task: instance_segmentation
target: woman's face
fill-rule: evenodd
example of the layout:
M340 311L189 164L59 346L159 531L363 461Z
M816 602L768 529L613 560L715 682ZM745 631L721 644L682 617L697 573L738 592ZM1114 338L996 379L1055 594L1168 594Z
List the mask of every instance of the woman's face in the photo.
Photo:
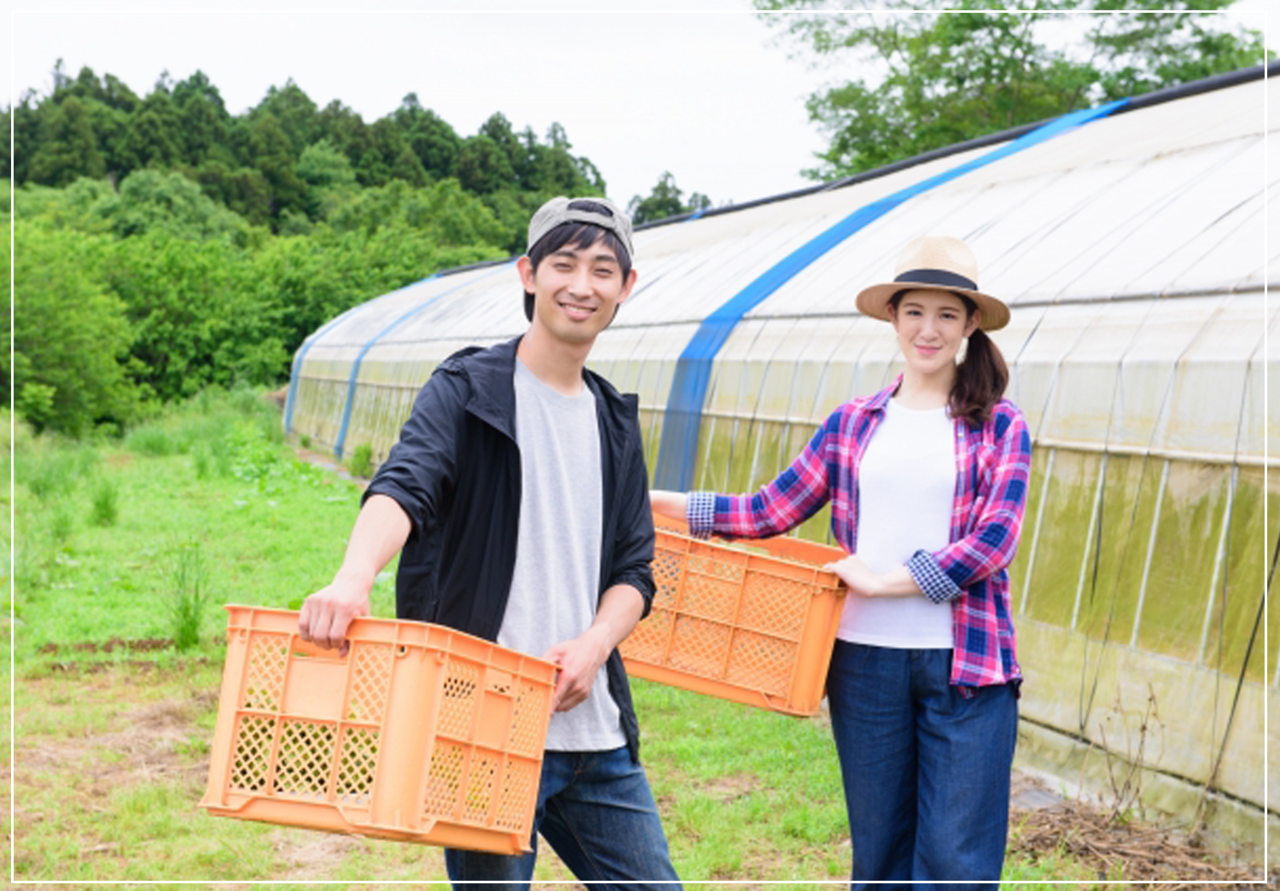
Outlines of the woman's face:
M980 320L980 312L976 310L968 316L963 300L957 295L946 290L918 289L904 293L896 307L889 305L888 314L897 334L901 350L910 369L925 376L953 373L957 354L964 339L976 329Z

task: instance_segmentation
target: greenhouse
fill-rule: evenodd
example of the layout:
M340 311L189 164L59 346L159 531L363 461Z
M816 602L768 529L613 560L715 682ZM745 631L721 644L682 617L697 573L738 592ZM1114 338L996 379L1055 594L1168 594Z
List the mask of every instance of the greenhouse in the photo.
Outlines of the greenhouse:
M1280 631L1264 609L1277 546L1276 526L1264 524L1264 508L1280 506L1269 450L1280 414L1265 385L1278 366L1265 348L1277 318L1266 298L1268 260L1280 260L1280 218L1266 203L1268 114L1280 119L1280 94L1259 68L1065 116L812 189L644 227L636 233L637 290L594 347L590 364L622 390L639 393L650 475L657 487L746 491L773 479L838 403L886 386L901 366L895 339L853 308L858 288L891 277L893 261L908 240L927 233L964 237L979 257L982 289L1012 304L1012 322L993 336L1010 363L1010 396L1026 414L1034 440L1034 465L1019 555L1010 570L1019 655L1025 674L1018 761L1105 796L1132 762L1145 803L1228 832L1246 845L1260 846L1280 791L1266 764L1266 707L1278 701ZM357 307L315 331L295 356L286 414L287 429L341 455L364 443L384 458L431 369L458 348L510 339L527 328L513 260L440 274ZM825 510L798 531L806 539L829 540Z

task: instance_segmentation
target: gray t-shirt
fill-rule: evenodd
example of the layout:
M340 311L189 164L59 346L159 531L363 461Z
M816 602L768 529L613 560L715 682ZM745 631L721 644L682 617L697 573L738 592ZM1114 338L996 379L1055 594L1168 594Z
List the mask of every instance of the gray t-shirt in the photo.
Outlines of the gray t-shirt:
M602 504L599 430L594 395L585 387L577 396L566 396L545 385L517 358L515 376L517 442L521 453L522 489L515 567L509 600L498 636L499 645L539 657L554 644L574 639L587 630L594 620L598 597L602 519ZM548 729L546 749L556 751L603 751L625 746L619 710L609 693L605 668L601 667L587 700L569 711L554 713Z

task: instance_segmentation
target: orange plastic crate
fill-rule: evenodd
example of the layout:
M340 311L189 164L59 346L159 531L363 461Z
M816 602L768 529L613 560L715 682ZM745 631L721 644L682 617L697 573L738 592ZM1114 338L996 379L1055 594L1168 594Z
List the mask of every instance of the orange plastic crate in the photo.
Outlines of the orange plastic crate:
M651 614L637 626L620 648L630 675L791 715L810 716L819 709L846 590L836 575L820 568L845 556L839 549L788 538L753 540L749 546L693 539L681 524L655 514L656 542L653 568L657 589Z
M449 628L416 622L361 618L350 624L350 651L342 657L299 640L297 612L228 605L228 646L207 791L200 805L215 815L506 854L528 851L557 667Z

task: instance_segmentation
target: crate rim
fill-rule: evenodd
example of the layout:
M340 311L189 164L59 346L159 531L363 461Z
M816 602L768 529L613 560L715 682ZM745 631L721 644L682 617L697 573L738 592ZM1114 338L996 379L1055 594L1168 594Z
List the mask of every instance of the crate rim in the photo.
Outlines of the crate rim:
M749 549L754 546L743 542L761 541L770 539L735 539L714 535L706 539L695 537L687 529L673 528L678 521L663 518L670 526L655 521L655 531L676 536L695 543L722 546L746 555L759 557L815 572L819 576L829 576L835 579L835 584L827 587L835 588L838 598L847 595L848 588L838 574L819 565L769 553L756 553ZM812 542L805 539L793 539L793 540L821 547L831 547L817 542ZM788 536L773 536L769 538L785 538Z
M500 643L441 624L408 619L389 618L369 615L353 618L352 624L367 622L394 624L409 624L433 627L487 646L502 647ZM228 621L236 610L247 610L253 613L265 613L296 617L300 614L300 610L293 610L286 607L268 607L237 603L225 603L222 608L228 613ZM525 659L558 672L560 668L559 664L525 653L512 651ZM348 633L345 640L359 642L388 643L381 640L371 640ZM289 632L291 637L301 639L296 630ZM279 634L284 632L263 629L264 633ZM249 626L237 626L251 630L256 630ZM338 656L334 650L334 658L347 658ZM425 646L420 643L413 646Z

